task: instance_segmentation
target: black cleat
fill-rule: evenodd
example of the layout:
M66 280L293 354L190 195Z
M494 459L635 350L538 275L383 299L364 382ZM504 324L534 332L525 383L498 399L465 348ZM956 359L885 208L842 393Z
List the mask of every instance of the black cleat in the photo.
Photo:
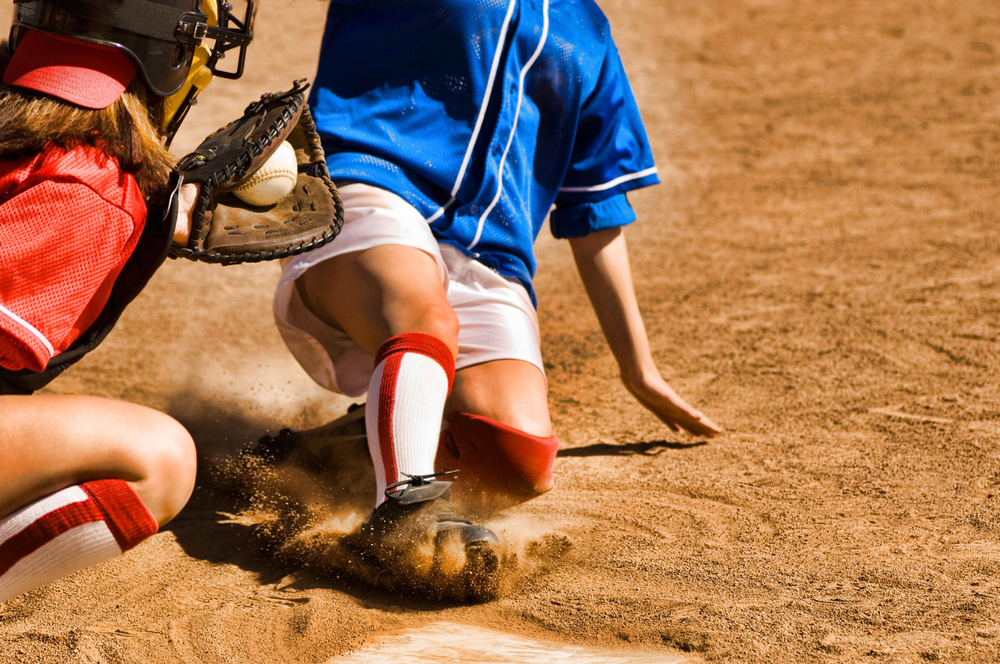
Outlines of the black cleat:
M272 463L279 463L288 458L291 454L302 442L301 434L288 428L282 428L276 437L267 435L260 438L255 446L243 452L245 456L256 457Z
M434 480L439 475L415 476L387 487L385 494L387 499L374 510L357 534L351 537L350 546L382 567L397 573L403 568L433 581L435 577L459 577L469 596L478 599L488 599L496 595L499 583L500 541L496 534L488 528L458 515L449 501L451 482Z

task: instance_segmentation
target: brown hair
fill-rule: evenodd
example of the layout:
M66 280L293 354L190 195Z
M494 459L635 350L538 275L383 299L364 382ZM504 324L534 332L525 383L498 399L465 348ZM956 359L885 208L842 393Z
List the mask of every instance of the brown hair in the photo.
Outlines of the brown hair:
M137 75L118 100L106 109L91 110L45 95L0 83L0 158L15 159L39 153L50 142L68 150L80 145L97 146L106 154L117 159L122 170L134 176L145 199L160 203L166 196L168 178L175 162L163 144L163 100L149 91ZM0 72L6 69L9 58L6 41L0 41Z

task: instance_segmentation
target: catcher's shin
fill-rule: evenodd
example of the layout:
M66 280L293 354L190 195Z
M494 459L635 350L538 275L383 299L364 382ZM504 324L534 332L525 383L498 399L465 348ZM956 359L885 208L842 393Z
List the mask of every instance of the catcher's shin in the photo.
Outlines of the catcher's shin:
M307 85L297 80L292 89L281 94L268 94L248 106L243 116L210 136L193 152L182 158L177 167L177 188L183 183L201 184L201 191L193 209L190 235L186 246L173 245L172 256L213 263L232 264L284 258L323 246L338 234L343 222L343 209L336 187L329 177L319 136L304 96ZM291 193L274 205L259 207L242 201L230 193L251 177L286 139L295 150L298 166L297 182Z

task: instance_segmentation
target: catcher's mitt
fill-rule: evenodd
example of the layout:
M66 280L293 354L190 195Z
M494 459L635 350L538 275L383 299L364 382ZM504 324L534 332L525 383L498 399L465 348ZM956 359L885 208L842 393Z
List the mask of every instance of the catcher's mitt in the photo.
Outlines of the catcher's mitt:
M201 191L193 210L190 235L186 246L173 245L172 256L213 263L232 264L282 258L323 246L337 235L343 223L343 208L335 186L329 177L319 137L304 96L307 86L296 80L292 89L281 94L267 94L247 107L242 117L212 134L193 152L184 157L178 164L177 189L183 183L201 184ZM274 205L259 207L243 202L230 192L249 179L286 139L295 150L298 166L297 182L291 193Z

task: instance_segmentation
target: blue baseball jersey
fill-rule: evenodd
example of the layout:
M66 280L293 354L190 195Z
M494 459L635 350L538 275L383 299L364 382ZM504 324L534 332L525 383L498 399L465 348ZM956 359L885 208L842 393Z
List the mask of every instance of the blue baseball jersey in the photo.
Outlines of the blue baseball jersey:
M450 243L508 278L521 282L535 301L531 280L537 266L532 246L548 214L553 235L560 238L582 237L593 231L628 224L636 218L624 196L627 191L659 182L646 133L605 16L592 0L333 0L328 14L317 76L310 101L323 140L331 175L337 183L360 182L398 193L424 215L439 241Z

